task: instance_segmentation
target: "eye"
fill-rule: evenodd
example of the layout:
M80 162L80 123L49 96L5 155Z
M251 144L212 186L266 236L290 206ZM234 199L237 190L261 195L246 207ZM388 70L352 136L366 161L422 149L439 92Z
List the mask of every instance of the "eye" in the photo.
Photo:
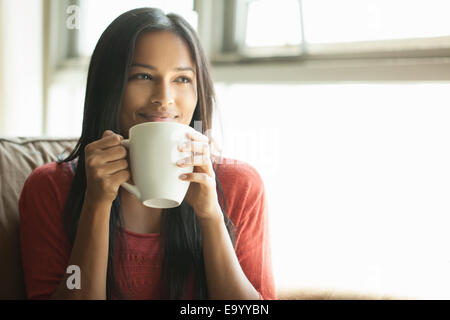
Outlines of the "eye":
M151 80L153 79L151 75L143 73L141 73L133 75L130 79L147 80Z
M176 79L177 82L186 83L191 83L192 81L189 77L181 76Z

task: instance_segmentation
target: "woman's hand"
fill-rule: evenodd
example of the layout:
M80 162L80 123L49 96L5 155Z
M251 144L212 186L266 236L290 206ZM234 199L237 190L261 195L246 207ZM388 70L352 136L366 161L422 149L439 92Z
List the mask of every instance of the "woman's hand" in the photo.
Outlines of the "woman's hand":
M127 151L119 142L124 138L119 135L115 134L110 130L106 130L103 134L102 138L85 146L85 166L87 183L86 192L86 201L112 203L116 197L121 184L129 180L130 174L128 167L128 163L126 159Z
M191 151L191 156L183 159L184 163L177 162L178 167L194 166L193 172L187 174L186 178L182 180L191 182L184 200L193 208L196 213L198 218L202 220L206 220L222 218L220 207L218 200L216 189L215 173L213 169L208 137L196 131L195 133L188 133L187 136L191 141L178 146L178 150L182 152Z

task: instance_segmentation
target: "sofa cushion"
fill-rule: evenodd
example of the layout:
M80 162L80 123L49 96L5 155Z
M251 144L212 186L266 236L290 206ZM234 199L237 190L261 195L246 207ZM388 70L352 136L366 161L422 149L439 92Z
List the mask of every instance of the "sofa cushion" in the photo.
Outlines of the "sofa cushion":
M22 138L0 138L0 285L0 299L26 299L21 262L20 238L19 229L20 225L18 207L18 200L25 181L29 174L37 167L49 162L56 161L59 157L63 157L67 156L77 143L78 138L50 138L46 137Z

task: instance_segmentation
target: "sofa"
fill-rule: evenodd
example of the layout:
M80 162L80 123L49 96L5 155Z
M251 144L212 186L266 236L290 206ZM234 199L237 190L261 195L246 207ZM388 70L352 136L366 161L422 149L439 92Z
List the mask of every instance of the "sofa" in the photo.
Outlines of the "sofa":
M21 137L13 138L0 138L0 300L9 299L27 299L23 278L23 272L21 262L20 237L20 227L18 207L18 201L24 183L29 174L37 167L43 164L54 161L69 154L76 144L78 138ZM311 290L299 288L287 290L279 289L277 293L277 298L295 300L299 299L318 300L330 299L334 300L345 299L392 299L387 296L375 296L352 293L338 292L334 290Z
M75 145L78 139L74 138L56 138L40 137L26 138L22 137L12 138L0 138L0 299L26 299L26 295L23 278L23 272L21 264L20 238L18 202L23 185L27 177L36 167L49 162L55 161L60 157L68 155Z

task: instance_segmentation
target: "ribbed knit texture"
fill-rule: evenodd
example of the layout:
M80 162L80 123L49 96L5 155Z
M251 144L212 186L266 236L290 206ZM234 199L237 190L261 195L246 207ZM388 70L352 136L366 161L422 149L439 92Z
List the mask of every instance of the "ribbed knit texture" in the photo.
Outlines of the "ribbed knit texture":
M74 173L69 163L58 164L53 162L37 167L26 180L19 201L22 259L27 295L31 299L47 299L52 295L63 278L70 258L71 246L63 227L63 208L69 192ZM242 269L263 299L275 299L275 290L272 269L268 222L267 201L263 182L257 171L248 164L225 158L217 174L227 202L229 216L235 225L237 230L235 250ZM130 250L125 254L118 250L115 259L117 281L128 299L166 299L161 293L161 270L163 254L160 249L160 233L140 234L123 229ZM185 298L193 299L193 275L188 279ZM123 280L123 271L128 274L128 284ZM119 254L122 254L122 264L119 263Z

